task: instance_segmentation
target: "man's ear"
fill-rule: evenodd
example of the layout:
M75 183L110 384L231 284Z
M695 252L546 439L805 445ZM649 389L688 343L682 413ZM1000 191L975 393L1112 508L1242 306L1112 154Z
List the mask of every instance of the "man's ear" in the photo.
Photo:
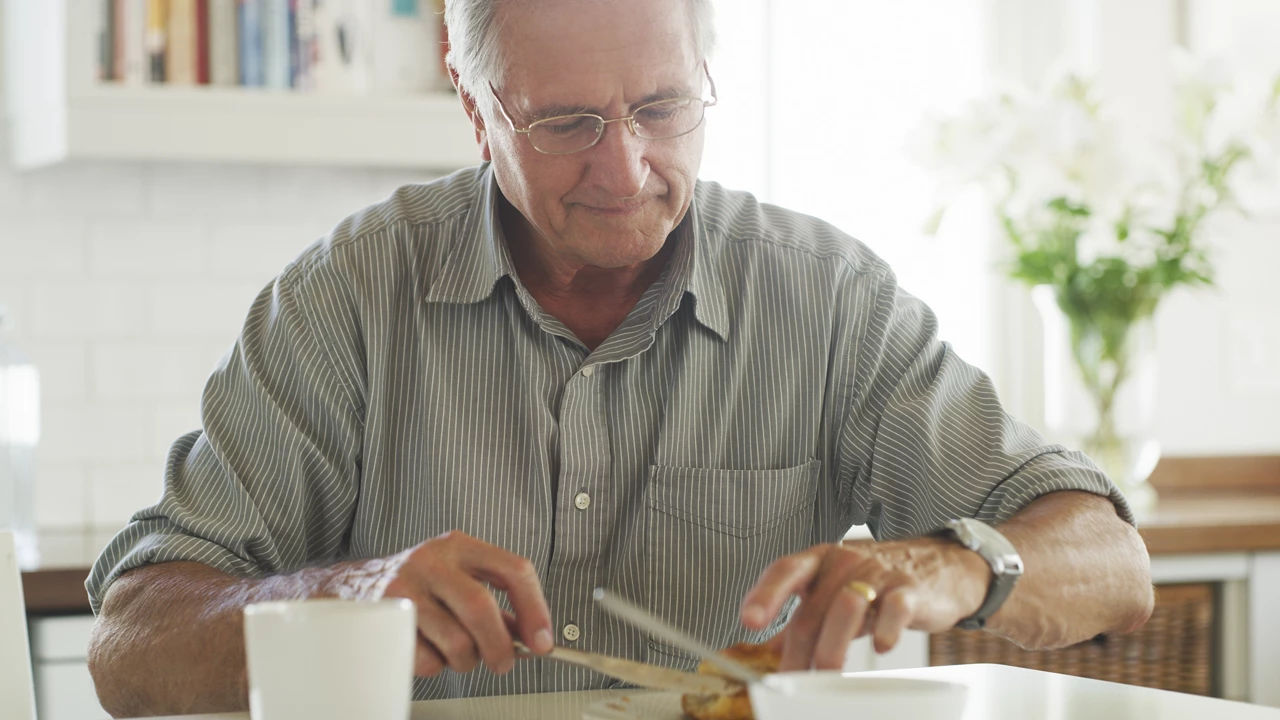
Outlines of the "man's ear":
M449 64L448 69L451 81L457 93L465 111L473 127L477 143L480 148L482 159L487 162L491 161L491 154L489 149L487 132L484 119L478 109L474 97L460 85L458 75L454 67Z

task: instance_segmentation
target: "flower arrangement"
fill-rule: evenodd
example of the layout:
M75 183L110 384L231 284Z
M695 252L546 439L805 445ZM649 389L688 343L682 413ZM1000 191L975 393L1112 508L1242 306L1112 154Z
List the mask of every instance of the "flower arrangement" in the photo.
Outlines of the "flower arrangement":
M932 125L925 159L937 170L946 190L977 184L984 188L1009 246L1008 276L1027 285L1047 288L1068 325L1072 360L1097 412L1093 431L1080 442L1116 479L1123 442L1115 425L1113 407L1118 392L1129 377L1132 328L1152 317L1161 301L1175 288L1212 286L1214 273L1207 222L1220 213L1257 211L1280 198L1280 75L1268 81L1231 78L1224 63L1199 61L1184 51L1173 58L1172 116L1167 133L1140 126L1134 115L1101 96L1092 80L1080 73L1062 73L1040 93L1012 90L978 100L961 113ZM930 221L935 231L942 211Z

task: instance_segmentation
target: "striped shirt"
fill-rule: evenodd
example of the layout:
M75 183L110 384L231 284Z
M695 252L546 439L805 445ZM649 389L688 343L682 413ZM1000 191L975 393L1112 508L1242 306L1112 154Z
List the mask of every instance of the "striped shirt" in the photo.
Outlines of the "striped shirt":
M924 534L961 515L999 523L1045 492L1072 488L1109 495L1127 515L1123 498L1084 456L1050 444L1004 412L989 379L936 339L936 318L926 306L898 288L891 270L865 246L823 222L700 181L666 268L618 328L592 352L538 305L516 276L498 219L498 189L487 165L425 184L402 187L387 200L349 217L295 260L253 303L239 339L210 378L202 398L203 429L178 438L168 457L162 500L138 512L99 557L86 584L96 613L107 586L121 573L144 564L186 559L244 576L262 576L349 559L388 555L454 528L529 558L539 572L555 625L564 644L689 669L696 663L687 655L593 608L591 589L607 586L717 646L759 640L780 628L786 613L765 633L745 631L736 618L741 599L765 565L782 555L841 538L853 524L866 524L877 540ZM611 681L584 669L525 659L504 677L481 669L415 680L417 699L608 687Z

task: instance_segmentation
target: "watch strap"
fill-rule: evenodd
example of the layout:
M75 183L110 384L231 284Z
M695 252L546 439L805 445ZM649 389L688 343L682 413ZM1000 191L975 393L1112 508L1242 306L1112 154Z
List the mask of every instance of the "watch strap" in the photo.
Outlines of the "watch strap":
M956 626L962 629L973 630L982 629L988 620L1001 606L1012 590L1018 576L1005 574L993 574L987 593L982 603L974 614L959 621Z
M972 630L983 628L990 617L1003 605L1023 571L1021 558L1008 540L991 526L973 519L961 519L947 522L946 532L962 545L978 554L988 565L992 573L984 599L977 610L971 615L959 621L955 627Z

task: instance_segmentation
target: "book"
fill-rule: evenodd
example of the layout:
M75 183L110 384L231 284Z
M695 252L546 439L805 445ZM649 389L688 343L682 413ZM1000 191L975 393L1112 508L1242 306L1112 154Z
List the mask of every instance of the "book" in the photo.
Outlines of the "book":
M201 84L210 84L209 57L208 12L208 0L195 0L195 37L196 83Z
M285 89L291 87L290 57L290 41L289 0L261 0L263 73L266 87Z
M146 0L145 34L144 38L147 62L147 78L153 83L163 83L166 79L166 51L168 40L168 16L169 4L168 0Z
M293 38L291 62L292 78L292 87L296 90L307 92L313 89L312 72L314 61L315 37L314 6L318 0L290 0L293 29Z
M168 0L167 31L165 50L165 81L170 84L189 85L196 83L197 50L196 35L196 0Z
M112 80L115 76L114 64L115 60L115 8L116 0L100 0L96 6L99 31L97 38L98 46L97 61L97 80L101 82Z
M142 84L148 76L145 46L145 22L146 0L114 0L113 33L114 57L112 65L113 79L119 82L131 85Z
M265 83L265 70L263 62L263 48L262 0L237 0L237 23L239 74L239 84L248 87L262 87Z
M214 85L237 85L239 81L239 73L237 19L237 9L236 0L207 0L208 8L208 48L209 82Z

